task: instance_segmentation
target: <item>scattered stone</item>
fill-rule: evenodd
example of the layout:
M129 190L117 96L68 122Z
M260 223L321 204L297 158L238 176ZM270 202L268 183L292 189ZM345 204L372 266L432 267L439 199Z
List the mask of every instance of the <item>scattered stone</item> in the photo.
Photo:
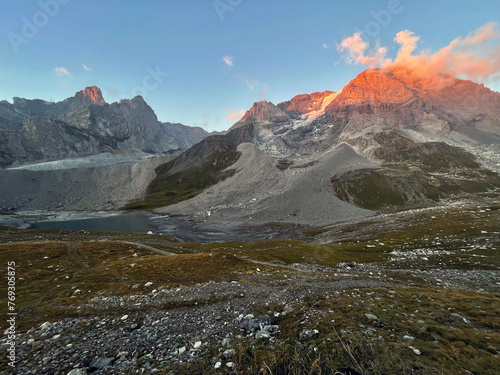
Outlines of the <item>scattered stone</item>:
M214 367L215 369L219 369L222 365L223 364L219 361L215 363Z
M152 282L148 282L144 284L144 287L149 287L154 284Z
M467 324L471 324L470 320L469 320L466 318L457 313L452 313L451 316L459 320L461 320Z
M235 349L227 349L222 353L222 357L227 360L231 359L235 354Z
M110 365L113 362L114 358L107 358L97 357L99 358L94 358L91 362L88 369L91 372L104 369Z
M178 349L178 355L181 355L185 353L186 351L186 347L182 347Z
M128 319L128 315L123 315L120 319L123 321L127 320Z
M258 331L255 336L255 339L266 338L270 338L271 336L271 334L265 329L261 329L263 330Z
M315 329L313 330L304 330L299 333L299 341L310 339L318 335L319 333L319 331Z
M200 341L198 341L194 343L193 347L194 349L198 349L202 346L202 342Z
M369 313L365 313L365 317L370 320L379 320L379 319L376 315Z
M67 373L67 375L87 375L87 371L84 369L82 369L76 368Z
M40 328L42 332L52 329L51 328L54 326L49 322L45 322L40 325Z
M245 319L244 323L241 325L241 329L248 332L253 332L261 330L265 327L271 325L271 321L268 315L262 315L254 319L252 314L249 314ZM250 316L253 318L248 318Z
M224 347L229 346L229 345L231 341L229 338L224 338L221 343L222 346Z
M128 356L129 352L124 351L122 352L118 352L116 356L116 358L119 358Z
M418 349L411 346L408 347L417 355L421 355L421 351Z
M404 335L403 338L403 340L410 341L415 340L415 337L407 335Z

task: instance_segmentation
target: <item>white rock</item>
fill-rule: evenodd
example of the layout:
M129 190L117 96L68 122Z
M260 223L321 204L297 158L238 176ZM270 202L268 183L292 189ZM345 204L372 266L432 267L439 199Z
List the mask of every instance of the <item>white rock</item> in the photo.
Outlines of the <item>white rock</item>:
M78 369L74 369L67 373L67 375L86 375L87 373L88 372L84 369L80 369L76 368Z
M368 313L365 313L365 317L370 320L378 320L378 317L376 315Z
M152 235L154 233L152 231L148 231L147 233L148 235Z
M235 350L233 349L227 349L222 353L222 357L227 360L231 359L235 354Z
M178 354L181 355L186 352L186 347L182 347L178 349Z
M128 315L123 315L121 318L122 321L124 321L128 319Z
M198 341L194 343L193 348L196 349L200 348L202 344L202 342L200 341Z
M40 325L40 329L43 331L50 329L52 326L53 325L49 322L45 322Z
M420 350L417 349L411 346L408 347L417 355L421 355L421 354Z
M215 369L219 369L222 365L222 364L219 360L214 366Z
M258 331L255 336L255 339L264 338L270 338L271 336L271 334L265 329Z
M152 282L148 282L144 284L145 287L149 287L154 284Z

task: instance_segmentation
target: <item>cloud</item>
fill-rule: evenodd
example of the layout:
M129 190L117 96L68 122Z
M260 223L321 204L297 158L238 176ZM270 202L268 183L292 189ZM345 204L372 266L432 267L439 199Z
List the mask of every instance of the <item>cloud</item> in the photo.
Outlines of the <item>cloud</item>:
M84 64L82 64L83 69L89 72L93 71L92 70L91 68Z
M268 89L269 88L267 83L265 81L262 85L261 91L258 94L259 99L261 99L261 100L267 95Z
M117 97L118 95L118 89L116 88L112 88L108 87L105 89L108 95L108 96L113 97Z
M384 63L386 59L387 49L378 45L371 51L367 54L369 44L362 39L360 31L351 36L343 39L341 43L337 45L337 50L346 61L350 64L356 64L367 65L373 68Z
M242 109L240 110L235 110L233 111L229 110L230 112L227 117L227 119L228 121L233 122L238 120L245 115L246 111L247 110Z
M234 66L234 58L230 56L226 55L222 58L222 61L227 65L231 67Z
M248 76L241 75L236 77L245 83L248 88L252 91L258 91L257 95L260 101L267 93L269 88L268 84L257 79L253 79L246 77Z
M66 77L71 78L72 76L72 74L66 69L68 68L62 67L57 67L53 69L53 70L59 78L60 77Z
M329 47L327 43L323 43L322 45L323 49L328 49Z
M249 89L253 91L256 86L260 85L260 81L256 79L250 79L246 78L245 81L246 84Z
M203 115L203 121L202 125L204 128L208 127L210 121L210 117L206 115Z
M484 25L472 32L464 38L458 37L436 52L417 51L419 39L412 31L406 30L397 33L394 41L400 45L396 58L392 59L387 58L387 48L378 46L370 50L369 44L362 39L360 32L344 39L336 48L347 63L367 65L371 67L397 68L410 70L416 79L428 79L442 74L455 77L470 79L477 82L490 82L499 78L500 68L500 31L497 23L492 22Z

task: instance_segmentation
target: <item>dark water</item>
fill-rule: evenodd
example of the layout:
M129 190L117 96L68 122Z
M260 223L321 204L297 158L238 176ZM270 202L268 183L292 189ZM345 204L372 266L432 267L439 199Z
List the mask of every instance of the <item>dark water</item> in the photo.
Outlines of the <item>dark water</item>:
M305 239L301 228L296 226L282 227L277 227L262 225L245 225L241 223L230 222L210 223L195 223L181 218L156 215L142 212L128 212L110 216L97 215L93 217L82 217L78 214L65 215L49 218L33 218L26 218L24 222L32 229L45 229L78 230L114 232L143 233L150 231L156 234L165 234L173 237L179 241L184 242L209 243L214 242L239 241L250 242L276 238L287 239Z
M73 230L104 231L114 232L145 233L154 230L155 228L148 218L147 216L138 214L121 214L121 215L80 219L74 219L51 221L46 221L32 222L30 227L34 229L50 229Z

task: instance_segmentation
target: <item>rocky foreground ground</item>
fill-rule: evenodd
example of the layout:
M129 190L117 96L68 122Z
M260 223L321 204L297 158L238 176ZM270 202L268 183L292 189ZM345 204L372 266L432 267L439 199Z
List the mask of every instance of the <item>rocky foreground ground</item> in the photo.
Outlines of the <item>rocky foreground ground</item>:
M174 242L164 236L70 231L30 231L4 228L0 231L2 259L16 262L16 308L18 313L15 368L8 367L7 336L2 336L1 373L36 374L336 374L500 374L500 256L500 204L482 201L481 206L467 205L389 215L309 231L310 242L275 240L254 243L234 242L202 245Z

